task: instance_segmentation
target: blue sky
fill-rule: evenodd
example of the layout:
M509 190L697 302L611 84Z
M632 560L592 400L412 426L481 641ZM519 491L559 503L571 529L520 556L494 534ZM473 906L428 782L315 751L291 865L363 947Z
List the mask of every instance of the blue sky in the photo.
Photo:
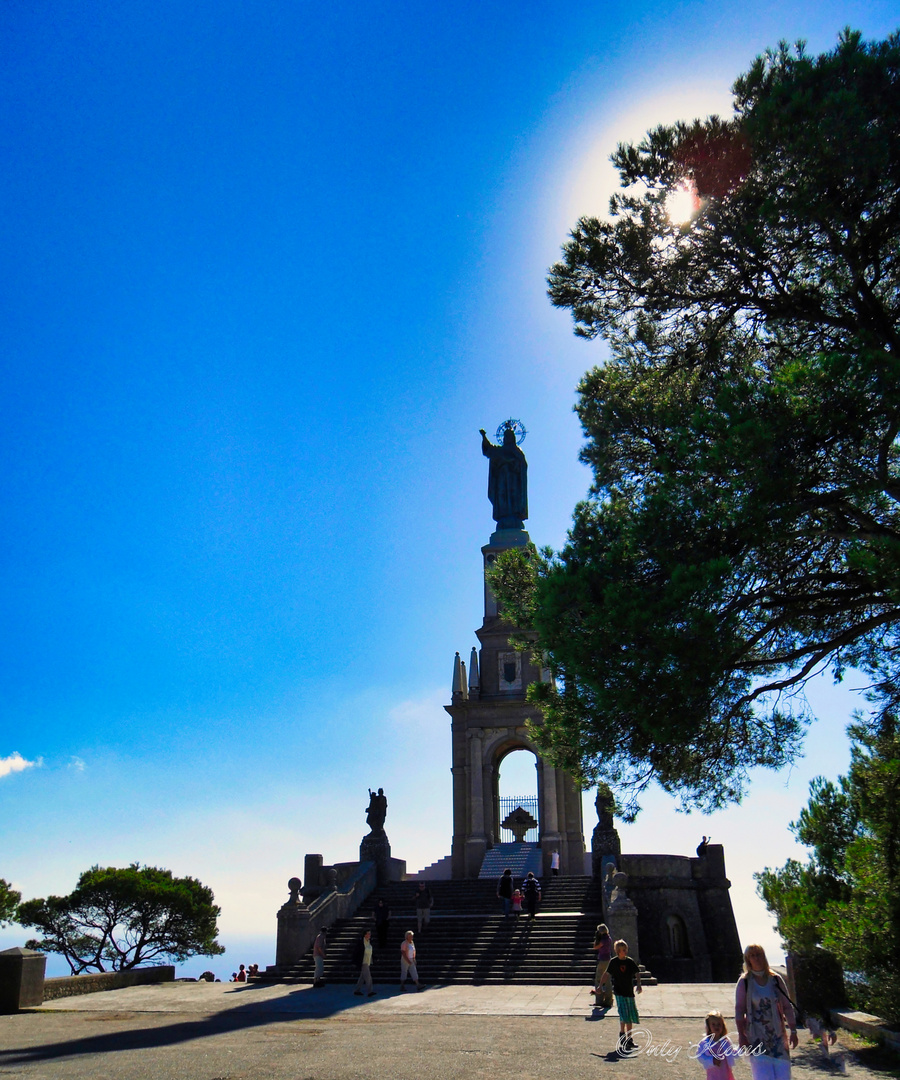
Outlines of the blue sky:
M481 616L480 549L492 529L478 430L515 415L529 428L530 534L540 544L559 545L589 476L576 459L581 437L572 409L578 376L604 356L602 344L580 342L545 298L545 274L579 213L602 213L614 181L608 153L658 122L729 110L729 85L759 51L785 37L829 49L844 24L877 38L897 27L895 3L407 4L25 2L10 0L0 12L3 69L0 336L3 361L0 684L0 873L29 896L68 891L86 866L142 861L201 877L220 901L229 963L273 960L275 912L308 850L332 861L356 857L368 785L386 787L393 852L416 869L450 851L449 719L444 712L454 651L469 653ZM711 820L676 816L661 795L622 837L627 850L692 851L702 831L725 843L742 932L772 936L749 875L794 850L784 827L804 803L809 776L847 766L842 730L854 699L825 686L819 693L824 720L804 767L763 779L745 805Z

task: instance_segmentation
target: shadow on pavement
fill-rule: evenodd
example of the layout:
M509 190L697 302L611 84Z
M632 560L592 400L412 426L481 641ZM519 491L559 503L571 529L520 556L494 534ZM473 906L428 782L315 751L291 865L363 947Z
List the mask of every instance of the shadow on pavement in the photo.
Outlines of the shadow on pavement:
M102 1054L114 1051L140 1050L180 1044L221 1034L286 1022L322 1020L362 1005L369 999L354 997L352 985L342 986L339 994L326 988L301 1011L296 1008L296 994L319 994L311 988L294 991L284 997L236 1005L210 1016L133 1030L110 1032L31 1047L14 1047L0 1050L0 1068L82 1055ZM399 987L389 987L377 993L379 997L404 996ZM130 1013L146 1020L147 1013L120 1009L119 1016ZM102 1013L83 1012L84 1020L101 1019ZM252 983L235 992L250 995L255 988Z

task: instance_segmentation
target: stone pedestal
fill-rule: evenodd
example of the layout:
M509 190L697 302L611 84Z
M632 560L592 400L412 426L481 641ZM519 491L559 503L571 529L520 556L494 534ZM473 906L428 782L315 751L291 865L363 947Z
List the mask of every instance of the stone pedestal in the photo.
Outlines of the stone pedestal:
M360 862L374 862L376 867L377 883L379 887L388 884L391 879L391 847L384 829L376 831L372 831L363 838L360 845Z
M608 858L614 858L621 854L621 845L617 830L613 829L609 830L598 824L593 831L591 845L591 855L592 875L595 881L603 881L604 865Z
M834 955L823 949L818 948L808 954L787 954L786 959L788 987L794 1001L803 1012L816 1016L825 1016L830 1009L846 1005L847 1000L843 969Z
M625 873L619 872L613 876L613 887L611 900L606 911L606 920L613 941L621 939L627 942L629 954L635 962L640 963L637 915L637 908L624 892L628 877Z
M21 1009L42 1005L44 997L44 980L46 956L36 951L16 947L0 952L0 1013L13 1013Z
M276 968L285 968L299 962L309 947L311 935L309 910L300 898L301 880L293 877L288 883L290 894L288 901L278 910L277 921Z

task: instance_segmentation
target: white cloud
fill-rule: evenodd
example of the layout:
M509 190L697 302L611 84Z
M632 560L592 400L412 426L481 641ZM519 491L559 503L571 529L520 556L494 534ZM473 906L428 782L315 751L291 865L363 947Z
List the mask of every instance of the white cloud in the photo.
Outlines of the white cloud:
M0 778L33 767L40 767L42 764L42 759L38 759L34 761L30 761L22 757L20 753L16 751L9 756L4 758L0 758Z
M72 756L69 761L67 768L75 771L82 772L86 769L86 764L84 760L77 756Z
M388 717L395 730L406 733L430 733L437 731L442 737L449 724L449 718L442 706L448 702L449 694L445 688L435 690L418 698L402 701L389 710Z

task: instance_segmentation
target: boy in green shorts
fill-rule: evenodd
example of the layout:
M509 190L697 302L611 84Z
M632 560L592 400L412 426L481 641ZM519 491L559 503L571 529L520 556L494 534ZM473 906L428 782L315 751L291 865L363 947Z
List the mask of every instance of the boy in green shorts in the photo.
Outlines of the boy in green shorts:
M635 1049L631 1037L632 1025L640 1022L635 999L635 985L637 993L641 993L640 969L635 961L628 956L628 947L626 942L620 939L616 941L614 947L616 956L609 964L607 974L611 977L620 1021L620 1031L617 1049L622 1055Z

